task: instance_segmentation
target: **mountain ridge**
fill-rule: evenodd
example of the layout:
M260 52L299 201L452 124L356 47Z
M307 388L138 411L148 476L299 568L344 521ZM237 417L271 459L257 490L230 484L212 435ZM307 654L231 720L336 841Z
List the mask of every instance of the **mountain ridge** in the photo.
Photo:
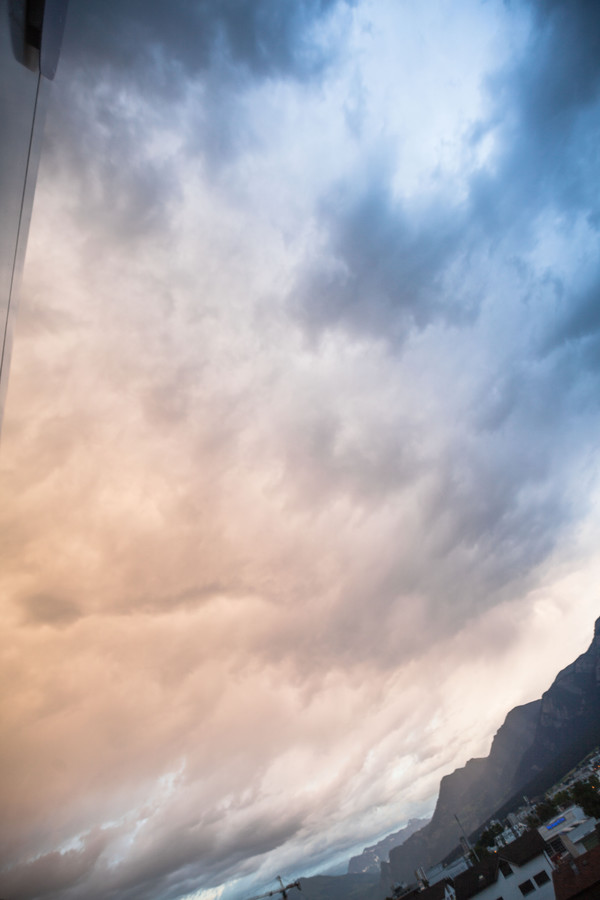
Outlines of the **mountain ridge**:
M390 850L402 844L416 831L421 829L429 823L429 819L411 818L405 827L393 833L389 834L373 845L364 848L363 852L351 858L348 865L348 874L371 873L380 873L380 863L387 860Z
M460 815L461 823L467 832L474 832L499 809L525 792L531 794L543 791L595 746L600 741L600 617L595 623L593 640L587 651L558 673L551 686L539 699L510 710L495 736L488 756L471 760L441 780L438 800L430 823L415 833L401 846L390 850L390 872L393 882L411 881L417 866L430 867L451 852L460 839L460 832L454 814Z

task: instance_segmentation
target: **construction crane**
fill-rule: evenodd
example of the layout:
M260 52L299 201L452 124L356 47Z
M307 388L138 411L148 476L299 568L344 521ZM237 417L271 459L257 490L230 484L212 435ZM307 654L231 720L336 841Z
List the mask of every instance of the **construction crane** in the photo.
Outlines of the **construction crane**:
M269 898L277 895L281 895L282 900L287 900L288 895L288 891L294 888L301 890L301 885L299 880L295 881L295 882L284 885L282 878L278 875L277 880L279 881L280 887L274 890L258 896L252 899L255 900L264 900L264 898Z

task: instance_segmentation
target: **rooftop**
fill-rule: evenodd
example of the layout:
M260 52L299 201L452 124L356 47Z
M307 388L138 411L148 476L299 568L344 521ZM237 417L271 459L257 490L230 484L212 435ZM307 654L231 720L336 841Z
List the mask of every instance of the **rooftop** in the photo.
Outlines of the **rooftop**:
M556 900L572 900L570 898L600 896L600 888L595 888L599 891L593 895L588 891L595 886L600 886L600 844L575 860L570 859L563 862L553 874L553 878Z

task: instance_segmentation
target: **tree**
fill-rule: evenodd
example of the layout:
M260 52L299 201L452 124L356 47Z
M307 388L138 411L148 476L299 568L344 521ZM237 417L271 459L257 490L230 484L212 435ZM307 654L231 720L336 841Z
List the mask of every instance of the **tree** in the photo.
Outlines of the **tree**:
M573 799L571 793L567 788L558 792L554 795L553 800L559 809L563 809L569 806L573 803Z
M571 795L574 802L581 806L586 815L595 818L600 818L600 787L596 778L592 777L586 781L580 781L575 783L571 790Z
M549 819L556 815L558 809L558 805L554 799L549 799L545 798L537 804L532 813L526 819L527 824L532 827L536 827L542 824Z
M491 847L494 845L496 837L503 832L504 828L498 821L489 825L482 833L479 839L478 843L485 847Z
M499 822L494 822L489 825L481 834L474 848L478 858L483 859L490 855L490 848L494 847L496 837L503 832L504 828Z

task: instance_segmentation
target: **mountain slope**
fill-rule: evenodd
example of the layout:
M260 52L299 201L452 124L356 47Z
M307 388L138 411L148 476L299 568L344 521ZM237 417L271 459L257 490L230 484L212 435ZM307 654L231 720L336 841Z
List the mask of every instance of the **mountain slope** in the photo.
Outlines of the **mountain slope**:
M560 673L541 699L511 710L495 737L488 757L470 760L466 765L441 780L438 801L430 824L416 833L403 844L390 852L391 875L394 881L412 880L416 866L430 866L448 854L459 843L460 831L454 817L457 813L466 832L474 831L502 805L524 791L531 794L544 790L600 742L600 618L595 625L594 639L588 651Z
M421 829L428 823L429 819L410 819L406 827L385 837L374 845L365 848L362 853L349 859L348 874L369 873L379 874L381 861L387 861L390 851L405 842L412 834Z
M380 900L381 893L379 879L379 874L349 874L338 876L329 876L319 875L300 879L302 895L297 895L297 900Z
M595 623L594 637L589 649L574 662L559 673L550 689L542 695L541 709L534 741L529 749L523 756L516 777L523 784L544 779L544 773L552 773L558 768L557 777L574 764L600 741L600 618Z

